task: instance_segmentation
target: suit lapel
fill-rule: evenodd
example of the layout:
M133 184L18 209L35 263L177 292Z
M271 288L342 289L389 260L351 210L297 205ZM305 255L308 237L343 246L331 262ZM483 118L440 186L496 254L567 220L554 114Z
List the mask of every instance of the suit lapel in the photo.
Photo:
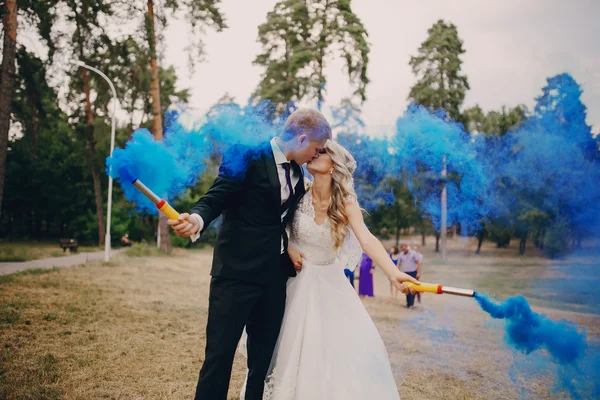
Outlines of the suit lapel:
M276 204L281 204L281 188L276 165L273 152L270 145L263 155L263 159L267 175L273 194L279 203Z

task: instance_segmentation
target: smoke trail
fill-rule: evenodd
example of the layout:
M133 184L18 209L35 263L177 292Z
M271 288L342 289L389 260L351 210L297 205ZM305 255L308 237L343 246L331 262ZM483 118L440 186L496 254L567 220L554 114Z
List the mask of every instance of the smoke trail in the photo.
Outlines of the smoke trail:
M517 350L527 354L542 348L546 349L559 364L571 364L579 360L584 355L587 348L586 334L577 330L576 326L568 321L553 321L542 315L532 311L528 302L523 296L511 297L497 305L484 295L479 294L475 297L482 309L495 319L506 319L506 341Z
M153 136L147 129L140 129L134 132L125 149L115 149L112 157L107 158L107 172L115 179L119 179L126 198L136 204L139 210L153 213L157 212L155 205L136 189L132 184L134 179L139 179L161 197L168 199L172 198L179 194L187 187L195 183L202 172L204 167L200 161L195 169L190 168L190 163L181 161L181 156L177 153L177 149L169 146L164 142L155 141ZM195 153L201 153L203 148L196 148ZM202 154L198 158L202 161Z
M511 371L511 379L516 382L518 375L523 374L533 377L533 373L552 372L556 375L555 390L568 392L575 398L579 398L583 394L588 395L595 393L594 398L600 393L600 386L596 380L599 376L600 357L596 348L591 348L588 344L585 330L579 328L570 321L552 321L545 316L532 311L528 302L523 296L511 297L499 304L493 303L486 295L477 294L476 298L481 308L493 318L506 320L505 331L505 339L508 345L518 352L528 355L539 350L546 350L553 361L555 368L550 368L543 354L539 357L532 358L533 364L533 371L524 360L514 365Z
M117 148L106 161L107 173L120 182L126 198L136 204L138 209L151 213L156 213L156 207L131 184L134 179L138 179L160 196L168 200L177 197L188 187L194 185L205 170L210 157L216 154L233 153L231 157L226 157L222 167L233 176L238 176L245 171L248 155L259 156L258 150L275 134L278 126L268 121L267 117L270 113L270 104L263 103L258 106L242 108L234 104L226 104L213 108L202 119L194 119L189 113L172 111L165 116L166 126L163 141L155 141L153 135L146 129L139 129L135 131L124 149Z

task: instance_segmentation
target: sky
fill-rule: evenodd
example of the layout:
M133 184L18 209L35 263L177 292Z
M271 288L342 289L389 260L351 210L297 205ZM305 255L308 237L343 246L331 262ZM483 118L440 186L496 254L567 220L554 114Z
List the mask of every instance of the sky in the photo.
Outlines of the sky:
M470 86L463 107L469 107L478 104L486 111L523 104L531 109L548 77L564 72L570 72L583 88L582 100L588 106L588 122L596 133L600 131L600 45L596 42L600 36L600 2L592 0L506 0L502 1L470 0L424 0L420 1L392 0L352 0L352 8L365 25L371 46L368 74L370 81L362 114L368 132L374 134L387 132L408 105L407 96L415 78L408 64L411 55L416 55L420 44L427 38L427 30L440 18L456 25L466 53L462 57L462 70L468 77ZM220 33L208 30L205 37L206 61L197 65L194 72L190 74L186 50L188 31L184 22L171 21L165 32L164 64L173 65L178 73L180 87L191 88L190 107L202 112L227 93L243 105L260 82L261 69L251 64L261 49L257 39L257 27L265 21L267 12L271 11L278 0L223 0L221 7L230 28ZM352 92L343 70L343 62L335 60L326 65L327 95L325 107L338 105L341 99Z

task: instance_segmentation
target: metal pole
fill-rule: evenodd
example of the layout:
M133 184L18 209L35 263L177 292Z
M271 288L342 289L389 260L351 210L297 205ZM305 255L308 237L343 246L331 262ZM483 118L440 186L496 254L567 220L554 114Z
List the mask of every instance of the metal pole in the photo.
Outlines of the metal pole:
M111 127L111 136L110 155L111 157L114 149L115 141L116 115L117 104L118 100L115 88L111 81L104 73L97 69L86 64L79 60L74 60L73 64L90 70L100 75L109 85L112 92L113 105ZM111 236L110 232L111 224L112 200L113 180L109 174L108 189L107 214L107 221L105 239L105 255L104 259L106 263L110 260L111 240Z
M441 226L440 230L441 252L441 257L443 261L446 261L447 255L447 197L446 180L447 174L446 161L446 157L444 154L443 159L443 168L441 173L442 179L441 207Z

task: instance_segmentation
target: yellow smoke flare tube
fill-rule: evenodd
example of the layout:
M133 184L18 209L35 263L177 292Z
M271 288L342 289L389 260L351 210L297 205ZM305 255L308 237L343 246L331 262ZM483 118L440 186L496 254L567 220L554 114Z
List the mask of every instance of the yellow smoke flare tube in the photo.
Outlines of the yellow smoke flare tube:
M131 183L151 201L155 204L158 209L170 219L175 220L179 219L179 213L165 200L160 198L140 181L137 179Z
M403 282L408 286L414 288L415 291L420 292L425 292L439 294L449 294L468 297L476 297L476 292L472 290L466 289L456 288L447 286L443 286L439 284L436 284L421 282L419 286L411 282Z

